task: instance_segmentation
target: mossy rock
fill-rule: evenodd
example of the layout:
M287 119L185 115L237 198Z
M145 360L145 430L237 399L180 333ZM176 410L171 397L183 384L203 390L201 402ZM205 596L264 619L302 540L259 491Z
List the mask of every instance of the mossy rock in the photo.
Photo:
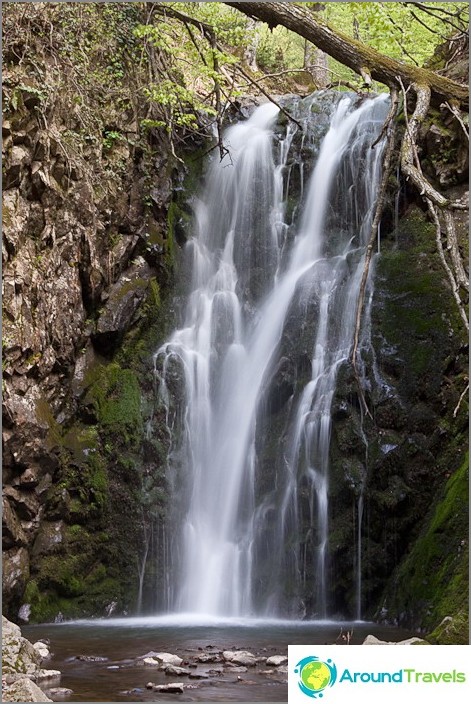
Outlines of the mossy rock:
M436 642L463 644L468 642L469 630L468 602L469 584L468 526L469 522L468 489L469 483L468 456L449 479L441 495L430 512L424 529L396 573L392 584L386 592L385 601L388 606L389 616L402 611L404 621L412 625L433 628L435 624L441 623L430 635L430 639Z

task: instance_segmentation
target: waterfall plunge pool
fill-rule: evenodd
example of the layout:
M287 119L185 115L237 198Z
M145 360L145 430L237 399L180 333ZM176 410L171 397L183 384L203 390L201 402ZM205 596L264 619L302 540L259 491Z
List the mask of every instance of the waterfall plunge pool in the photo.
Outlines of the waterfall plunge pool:
M169 614L161 616L98 619L21 627L23 635L32 642L46 638L50 641L52 657L43 667L62 671L60 686L74 690L69 701L84 702L156 701L156 693L146 689L147 682L162 684L179 681L191 686L182 694L158 693L158 701L185 701L226 702L287 701L287 674L274 671L271 675L261 674L268 669L263 662L245 672L232 672L220 662L200 663L190 672L205 675L210 670L222 669L222 674L210 674L208 679L190 679L186 676L169 676L153 667L137 665L136 660L151 651L172 653L191 663L204 654L215 654L224 650L248 650L259 658L277 654L287 655L287 646L291 644L308 644L343 643L340 634L353 631L351 644L361 644L369 633L383 640L398 641L418 634L390 626L379 625L370 622L310 621L297 621L266 619L204 617L199 614ZM79 660L78 656L106 658L100 661ZM51 682L49 686L58 686L57 682Z

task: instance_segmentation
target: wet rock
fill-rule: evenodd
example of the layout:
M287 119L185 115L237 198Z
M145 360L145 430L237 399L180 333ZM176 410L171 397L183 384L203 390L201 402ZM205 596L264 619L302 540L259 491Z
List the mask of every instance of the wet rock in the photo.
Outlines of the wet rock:
M170 684L158 685L154 685L152 689L157 692L174 693L183 693L184 689L183 683L168 683Z
M38 641L33 644L33 646L43 660L50 658L50 653L49 649L47 645L41 641Z
M64 698L71 696L73 694L73 690L71 689L59 687L54 687L56 688L47 688L46 693L55 698L53 699Z
M60 679L61 675L61 671L57 670L52 670L40 669L36 674L31 677L36 681L49 680L56 679Z
M281 655L275 655L267 658L266 663L267 664L265 665L278 667L278 666L286 664L288 660L287 656Z
M83 662L106 662L110 659L109 658L101 656L89 655L80 655L76 657L76 659Z
M206 673L194 672L190 672L189 675L189 679L199 679L197 680L205 679L209 679L209 675Z
M243 650L239 650L235 651L223 651L223 657L225 661L233 663L237 665L241 665L249 667L252 667L256 665L257 661L253 653Z
M142 657L144 660L148 659L156 661L158 665L171 665L179 667L182 663L183 659L174 654L162 652L151 652Z
M247 672L248 668L244 666L233 665L229 664L228 667L230 668L230 672L233 673L240 673Z
M416 645L418 644L425 645L425 644L429 645L428 641L422 639L417 637L414 637L397 642L387 641L383 641L370 634L364 639L362 645Z
M202 654L196 658L198 662L202 663L213 662L219 662L222 660L221 659L220 655L216 654Z
M54 701L47 697L45 693L33 682L28 677L23 677L5 689L3 696L3 701L14 702L49 702Z
M191 674L189 670L183 667L173 666L175 665L170 665L165 668L165 674L168 675L176 676L181 675L187 675Z

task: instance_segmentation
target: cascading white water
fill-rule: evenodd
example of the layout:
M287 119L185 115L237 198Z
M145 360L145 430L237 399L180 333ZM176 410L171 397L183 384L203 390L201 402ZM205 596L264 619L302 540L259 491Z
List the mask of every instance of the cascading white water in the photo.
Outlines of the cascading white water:
M280 615L288 600L299 601L299 587L303 579L300 548L299 487L301 480L309 485L311 523L307 543L312 544L316 578L313 612L324 618L328 612L328 505L331 410L338 368L348 359L353 335L356 302L363 265L363 251L370 232L376 191L380 174L381 148L370 149L384 118L387 103L383 97L365 101L353 110L351 97L339 99L318 155L294 241L284 220L286 189L283 178L295 129L290 125L274 160L273 127L278 111L271 103L257 108L250 119L226 130L225 142L231 152L222 162L212 160L205 191L196 208L196 231L186 248L191 259L192 281L183 324L156 353L155 362L172 442L167 473L174 497L171 525L173 537L172 592L168 600L176 610L216 615L248 615L262 611ZM261 400L273 380L282 339L289 321L307 324L301 312L313 300L318 314L309 323L313 332L310 379L289 406L281 469L273 478L273 489L260 496L257 490L257 461L261 438L257 436L257 424L264 409ZM269 574L260 575L260 565L269 555ZM298 586L282 594L286 581Z

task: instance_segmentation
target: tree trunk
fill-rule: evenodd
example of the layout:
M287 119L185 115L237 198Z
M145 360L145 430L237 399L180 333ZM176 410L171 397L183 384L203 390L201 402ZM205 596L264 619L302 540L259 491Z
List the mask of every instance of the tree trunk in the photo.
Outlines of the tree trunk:
M259 32L257 28L257 22L253 19L249 18L247 26L247 32L250 37L244 52L244 58L249 69L253 72L258 72L258 67L256 57L258 47L260 39Z
M433 104L438 105L443 102L453 100L465 107L469 104L469 88L426 69L415 67L390 58L339 31L335 31L322 22L313 18L312 13L302 7L287 2L225 2L248 16L264 21L271 27L281 25L303 37L331 56L363 77L366 83L370 77L389 86L399 86L398 76L406 87L412 84L426 85L430 88Z

